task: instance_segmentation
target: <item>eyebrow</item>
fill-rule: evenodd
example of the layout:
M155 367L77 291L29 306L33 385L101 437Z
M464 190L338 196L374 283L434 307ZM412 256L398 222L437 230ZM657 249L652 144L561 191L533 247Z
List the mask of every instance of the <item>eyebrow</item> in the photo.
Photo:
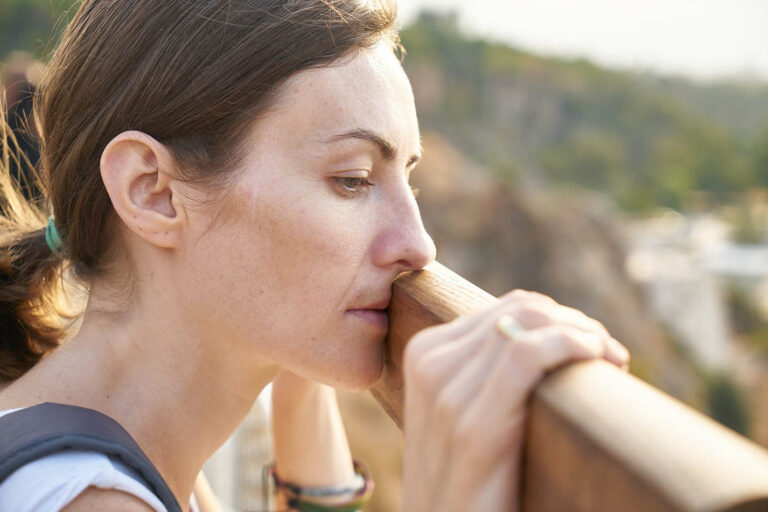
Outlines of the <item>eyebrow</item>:
M355 129L350 131L332 136L324 141L327 143L333 143L352 138L372 142L377 145L384 159L388 161L394 160L397 154L397 150L394 144L384 137L373 131L366 129ZM410 167L420 160L420 155L413 155L407 163L407 167ZM421 138L420 145L421 147Z

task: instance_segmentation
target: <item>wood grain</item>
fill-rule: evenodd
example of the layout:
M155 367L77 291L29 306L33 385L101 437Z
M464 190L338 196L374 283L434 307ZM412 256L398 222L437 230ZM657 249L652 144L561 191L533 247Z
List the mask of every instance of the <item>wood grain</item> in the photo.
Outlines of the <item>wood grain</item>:
M603 361L593 361L570 365L550 373L533 393L523 456L522 503L524 512L613 512L720 511L737 512L768 511L768 452L754 443L720 425L649 385ZM426 327L448 321L493 303L496 299L436 262L422 271L403 275L395 282L390 313L387 365L381 380L371 392L401 429L404 391L401 368L403 350L412 335Z

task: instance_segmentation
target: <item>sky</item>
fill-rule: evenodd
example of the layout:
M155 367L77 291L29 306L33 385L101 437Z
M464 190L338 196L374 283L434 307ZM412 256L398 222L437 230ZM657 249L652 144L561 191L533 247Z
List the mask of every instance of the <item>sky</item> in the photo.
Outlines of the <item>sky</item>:
M585 57L598 63L616 68L684 75L701 80L737 77L755 79L768 83L768 0L461 0L398 0L402 23L407 23L424 7L446 10L454 9L460 13L462 27L470 33L509 43L542 54L569 57Z

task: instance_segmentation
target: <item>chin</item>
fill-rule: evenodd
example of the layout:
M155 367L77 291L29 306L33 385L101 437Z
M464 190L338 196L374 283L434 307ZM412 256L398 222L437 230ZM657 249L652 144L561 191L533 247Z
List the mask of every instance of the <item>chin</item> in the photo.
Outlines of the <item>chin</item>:
M330 371L321 376L318 376L318 380L335 388L347 391L362 391L368 389L378 382L382 374L384 367L384 360L383 353L379 352L375 357L369 357L364 360L350 361L346 364L340 364L334 365Z
M336 388L347 391L363 391L367 390L376 384L379 380L382 372L378 371L379 372L368 374L346 375L339 379L337 383L332 386Z

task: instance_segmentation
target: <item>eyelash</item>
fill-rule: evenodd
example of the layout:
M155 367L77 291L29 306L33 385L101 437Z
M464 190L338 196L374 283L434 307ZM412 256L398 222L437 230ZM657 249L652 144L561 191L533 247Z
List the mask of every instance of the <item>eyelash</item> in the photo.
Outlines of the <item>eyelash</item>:
M376 185L366 178L356 177L337 177L335 179L346 193L356 193L360 192L360 187L364 187L366 188L371 187ZM352 183L350 186L350 181Z
M366 188L376 186L376 185L366 178L356 177L338 177L334 178L344 191L348 193L355 194L361 191L358 187L364 187ZM415 187L411 186L411 191L415 199L419 196L419 189ZM348 186L350 182L353 182L352 186Z

